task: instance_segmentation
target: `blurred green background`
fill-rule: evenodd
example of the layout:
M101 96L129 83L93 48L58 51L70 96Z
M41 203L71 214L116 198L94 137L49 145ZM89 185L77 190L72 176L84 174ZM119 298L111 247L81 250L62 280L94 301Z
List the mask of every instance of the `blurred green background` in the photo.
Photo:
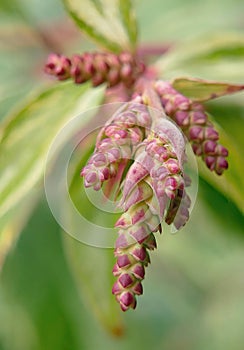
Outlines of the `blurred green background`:
M148 269L144 285L144 295L139 298L137 310L123 314L117 313L118 306L111 295L105 296L112 282L111 269L113 258L112 250L84 246L63 233L52 216L44 196L41 181L32 189L39 192L34 211L27 221L21 222L21 235L11 249L3 266L0 279L0 350L33 350L130 349L134 348L160 350L242 350L244 342L244 219L238 205L232 201L232 188L238 183L233 172L233 183L205 177L200 178L198 198L189 222L185 228L175 235L166 234L158 237L158 249L151 254L152 263ZM50 85L50 81L41 71L49 51L55 51L69 54L94 47L79 32L64 12L61 1L55 0L44 1L32 0L0 0L0 118L4 121L8 113L23 104L23 100L37 89ZM243 1L233 0L182 1L178 0L136 0L135 5L139 23L140 43L175 45L186 42L187 48L204 36L218 35L223 38L235 35L243 37ZM208 62L205 57L197 57L195 63L186 67L185 72L189 73L192 69L201 77L236 81L243 77L243 49L241 45L236 48L222 50ZM243 98L239 95L208 103L208 109L233 140L236 148L240 153L243 149ZM28 197L15 208L17 217L20 207L28 207ZM180 64L173 67L172 75L185 70ZM108 298L111 305L107 308L103 298ZM225 55L224 63L221 54Z

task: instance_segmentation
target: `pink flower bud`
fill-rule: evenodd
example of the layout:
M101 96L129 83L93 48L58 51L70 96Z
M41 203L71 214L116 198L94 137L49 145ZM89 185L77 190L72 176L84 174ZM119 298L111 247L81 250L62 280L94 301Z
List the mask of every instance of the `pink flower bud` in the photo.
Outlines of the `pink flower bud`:
M174 100L169 100L165 103L164 110L165 108L165 113L168 115L170 115L176 112L177 108L178 107L174 104Z
M166 167L170 172L170 173L175 174L179 173L181 169L180 168L178 161L175 159L171 159L167 160L164 164Z
M224 157L218 157L216 162L216 166L215 171L216 169L217 174L219 174L219 175L223 173L224 170L228 169L228 163Z
M212 141L217 141L219 138L218 132L211 127L206 127L204 131L205 133L205 139L214 140Z
M178 109L182 110L182 111L190 109L189 108L191 103L190 103L189 99L183 96L183 95L178 94L176 95L175 96L175 97L173 101L174 101L174 105L176 109Z
M165 186L173 191L175 191L177 188L178 190L179 184L175 177L168 177L165 182Z
M217 143L215 141L209 140L210 141L206 141L204 144L204 153L209 155L213 154L211 155L215 155L215 151L217 146Z
M126 130L120 129L122 128L118 125L110 125L106 127L104 131L106 136L108 136L110 138L117 140L122 138L126 138L128 136L128 132Z
M192 111L191 118L191 123L193 124L202 125L206 123L207 119L206 114L204 112L200 111L194 111L193 113Z
M129 130L130 138L133 145L136 145L142 141L143 137L143 133L139 127L134 127Z
M185 111L184 111L178 110L180 111L176 111L175 115L175 119L176 123L180 126L185 126L189 125L190 119L189 112Z
M207 166L210 170L214 170L215 168L215 163L216 161L214 156L208 156L205 158L205 162Z
M121 305L122 310L125 311L129 308L130 308L134 309L136 306L136 300L134 296L131 292L123 292L120 296L119 300Z
M116 295L120 293L121 292L121 288L118 282L115 282L112 288L112 293Z
M135 278L139 279L140 280L144 279L145 273L145 269L143 265L139 264L135 264L132 268L131 272L134 274Z
M121 78L125 80L131 77L132 72L133 74L132 66L129 64L125 64L121 67L120 74Z
M94 165L100 167L98 166L103 166L107 164L107 160L104 154L102 153L95 153L90 160L90 162L94 164Z
M223 156L223 157L227 157L228 155L228 150L226 148L219 144L218 146L217 144L216 150L217 154Z
M98 179L98 176L96 172L90 172L92 173L88 173L85 177L85 186L87 187L91 185L96 183Z
M189 132L189 136L191 140L203 140L204 138L204 129L202 127L198 126L192 126L191 128L190 126Z
M144 208L140 206L138 211L135 211L134 215L132 217L132 224L134 225L139 222L145 219L146 215L145 208Z
M202 145L198 143L192 143L192 148L194 152L197 156L201 156L203 154Z
M133 286L131 290L135 293L134 294L138 295L142 295L143 293L143 288L141 282L137 281L134 286Z
M104 83L105 80L102 73L98 72L97 72L93 74L91 78L92 84L95 87L101 85L103 83Z
M144 224L139 224L141 225L136 225L129 229L129 234L140 244L144 242L148 235L148 229L146 225ZM138 259L140 259L140 256L144 256L142 255L138 255ZM137 255L132 255L136 258ZM134 252L133 252L133 254L138 254ZM143 248L140 248L140 252L141 250ZM144 259L145 258L141 259L144 260Z
M107 74L107 80L110 87L112 87L116 85L120 82L120 75L118 70L113 68L112 69L111 68Z
M71 61L66 57L65 56L52 53L53 54L50 54L47 60L45 67L45 72L51 75L55 75L60 80L64 80L69 78L70 77L70 73Z
M126 288L132 285L133 283L134 282L132 277L127 273L120 275L119 280L118 278L118 282L123 286L121 287Z
M146 262L148 261L149 263L149 257L146 250L143 246L136 248L131 252L133 253L131 253L134 258L138 261L142 262Z
M121 266L117 266L119 265L116 263L113 268L112 272L114 276L119 276L121 273L120 268L124 266L119 267ZM114 292L113 294L115 294Z
M128 256L129 255L124 254L124 255L119 256L117 260L117 264L119 268L126 267L130 266L131 264L131 262Z

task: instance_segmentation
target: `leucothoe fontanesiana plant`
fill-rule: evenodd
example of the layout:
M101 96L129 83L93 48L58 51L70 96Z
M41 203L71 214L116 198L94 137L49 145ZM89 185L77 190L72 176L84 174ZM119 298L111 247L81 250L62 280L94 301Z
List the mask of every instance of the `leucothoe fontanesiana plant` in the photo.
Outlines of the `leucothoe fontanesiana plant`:
M118 230L118 237L115 244L115 253L116 261L112 272L116 278L112 291L123 311L136 307L136 297L143 292L142 281L145 275L145 268L150 262L149 251L155 249L157 245L154 233L162 231L162 223L173 224L178 230L188 221L191 202L187 189L191 181L185 172L186 154L186 142L190 142L194 153L201 158L209 170L220 176L228 169L228 150L219 143L219 134L210 120L202 101L242 90L244 86L189 78L184 78L185 84L190 86L193 91L195 86L200 87L204 97L190 98L181 91L177 90L177 80L165 81L152 64L148 63L147 56L141 56L137 45L135 20L128 3L125 11L121 4L114 5L117 11L121 11L123 25L119 22L117 28L121 35L116 38L113 25L106 31L92 26L89 18L89 14L85 15L73 6L73 2L66 0L66 6L74 19L90 37L99 42L103 49L95 52L87 52L67 57L61 53L50 53L45 66L45 72L61 81L71 79L76 85L90 81L94 88L102 84L106 86L105 103L113 96L113 101L124 101L124 105L117 110L100 131L93 153L81 172L85 187L91 187L96 191L106 187L107 196L116 184L117 194L120 198L119 205L124 212L114 225ZM97 13L101 21L106 22L105 10L104 15Z

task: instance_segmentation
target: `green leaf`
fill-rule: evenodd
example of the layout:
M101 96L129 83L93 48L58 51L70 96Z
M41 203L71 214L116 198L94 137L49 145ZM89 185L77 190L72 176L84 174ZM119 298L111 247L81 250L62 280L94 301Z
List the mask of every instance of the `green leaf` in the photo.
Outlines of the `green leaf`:
M18 14L19 15L21 11L19 1L14 0L10 2L11 1L2 0L0 4L0 11L9 14L14 15Z
M137 37L136 23L132 7L130 0L63 0L67 10L71 16L84 33L101 46L114 52L119 52L123 50L134 50Z
M120 335L123 331L123 327L121 311L111 291L114 280L112 270L115 260L112 249L104 249L85 245L65 235L63 241L69 264L77 286L82 298L93 312L98 319L106 329L115 335Z
M135 14L132 7L131 0L119 0L119 9L121 17L124 27L126 30L131 43L133 44L133 48L136 45L137 41L137 24Z
M204 0L190 0L184 1L184 6L181 0L141 0L135 2L137 18L139 23L141 43L176 43L187 38L194 38L218 31L224 32L242 29L240 25L243 15L243 6L241 0Z
M42 56L43 52L43 48L40 41L33 28L18 20L9 19L7 20L0 16L0 30L1 34L0 39L0 52L1 50L0 61L1 78L0 89L0 120L12 109L13 105L21 100L31 91L35 88L43 84L43 72L36 68L43 65ZM15 36L17 32L19 36Z
M39 197L40 193L40 189L36 189L38 190L33 191L26 196L22 200L22 205L15 205L15 207L8 211L8 213L2 217L1 216L0 223L0 273L4 263L5 259L10 251L14 245L20 233L25 225L35 206Z
M191 99L195 101L205 101L216 98L222 96L231 94L240 91L244 89L244 85L240 85L224 83L199 79L189 78L177 78L172 81L173 87L181 93Z
M26 106L9 116L2 125L0 132L1 137L0 142L0 170L1 174L0 185L1 198L0 199L0 216L4 215L13 207L19 203L22 203L22 199L36 186L40 186L40 182L42 178L45 161L49 147L56 134L64 125L67 122L78 113L83 111L100 101L103 95L103 88L97 89L91 89L89 83L79 87L69 83L64 83L50 88L35 97Z
M158 71L160 76L169 79L176 78L179 76L193 76L205 79L210 79L243 83L244 77L243 63L244 57L244 39L241 33L235 32L237 33L223 33L210 36L200 37L196 39L183 42L166 54L156 62L156 68Z

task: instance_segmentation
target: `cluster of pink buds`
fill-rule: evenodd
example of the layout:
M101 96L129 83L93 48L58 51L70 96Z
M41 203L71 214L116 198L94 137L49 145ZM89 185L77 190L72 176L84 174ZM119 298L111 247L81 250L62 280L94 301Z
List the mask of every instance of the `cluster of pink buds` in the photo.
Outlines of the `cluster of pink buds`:
M118 55L110 53L87 53L87 52L81 55L74 55L70 58L54 53L49 55L45 68L46 73L56 76L60 80L65 80L69 78L73 79L75 83L80 84L91 80L94 87L106 82L111 87L116 85L122 83L128 88L132 86L140 75L144 72L145 68L144 64L135 57L135 56L128 52L124 52Z
M50 54L45 67L45 71L61 80L72 78L76 84L80 84L90 80L94 87L105 82L109 88L116 86L114 92L119 87L123 87L123 96L127 96L127 101L107 122L98 134L95 150L81 172L85 187L91 187L95 190L106 189L106 193L109 197L116 184L116 197L120 196L119 205L124 211L114 226L119 230L115 246L115 256L117 260L112 272L116 278L112 291L120 305L123 311L136 308L137 296L143 293L142 281L145 275L145 268L150 262L149 251L155 249L157 245L154 234L158 231L162 233L162 223L173 224L177 230L186 224L189 217L189 212L191 201L186 188L191 184L191 180L185 172L184 168L187 157L185 153L187 138L191 143L194 153L202 157L208 168L220 175L228 168L227 157L228 151L218 143L219 135L209 120L206 112L201 104L192 101L178 92L167 82L154 80L150 75L150 70L146 70L144 65L137 57L130 53L125 52L118 55L111 53L85 53L81 55L75 55L70 59L62 55Z
M107 123L98 135L96 149L81 173L84 178L85 187L92 187L96 190L100 189L103 182L117 176L116 180L119 181L118 175L121 179L123 171L130 160L132 159L135 148L144 139L147 128L150 128L151 122L151 118L145 105L136 103L140 100L136 98L131 103L127 104L114 115L112 117Z
M206 112L202 104L193 102L189 99L178 92L167 82L161 81L155 82L155 88L161 99L162 105L167 115L173 119L183 131L191 143L194 152L197 156L201 156L210 170L215 171L218 175L222 174L224 170L228 168L228 163L226 159L228 155L228 150L217 142L219 138L218 132L214 129L213 125L209 120Z
M118 258L113 270L113 273L117 278L112 291L120 305L123 311L136 307L136 296L142 294L143 290L141 282L144 278L145 272L145 268L150 261L149 251L156 248L156 241L153 233L162 230L161 223L167 216L171 215L171 222L173 222L176 214L169 207L177 199L178 208L180 205L179 194L183 195L185 186L181 161L184 148L181 151L174 146L174 142L165 134L161 132L167 124L167 121L157 121L153 126L154 131L150 133L146 139L139 145L134 156L134 162L129 169L127 173L121 189L122 193L122 198L121 202L124 212L115 225L119 230L119 236L116 242L115 256ZM182 137L175 127L174 133L177 139ZM184 225L189 216L186 216L184 223L181 219L181 225Z
M156 248L155 232L162 230L161 224L164 219L169 224L176 220L178 227L183 226L188 219L190 202L182 206L186 186L184 177L183 162L185 158L185 142L181 133L175 125L167 119L156 117L144 103L144 98L138 96L113 115L99 133L95 150L81 174L84 178L84 183L87 188L91 186L98 191L106 180L108 186L114 183L114 177L118 183L121 195L120 205L124 212L114 226L119 229L119 235L116 242L115 253L117 261L112 272L117 279L112 290L123 311L136 307L136 297L143 292L142 283L145 273L145 268L150 261L149 251ZM182 216L182 210L188 213ZM176 216L180 213L180 218Z

